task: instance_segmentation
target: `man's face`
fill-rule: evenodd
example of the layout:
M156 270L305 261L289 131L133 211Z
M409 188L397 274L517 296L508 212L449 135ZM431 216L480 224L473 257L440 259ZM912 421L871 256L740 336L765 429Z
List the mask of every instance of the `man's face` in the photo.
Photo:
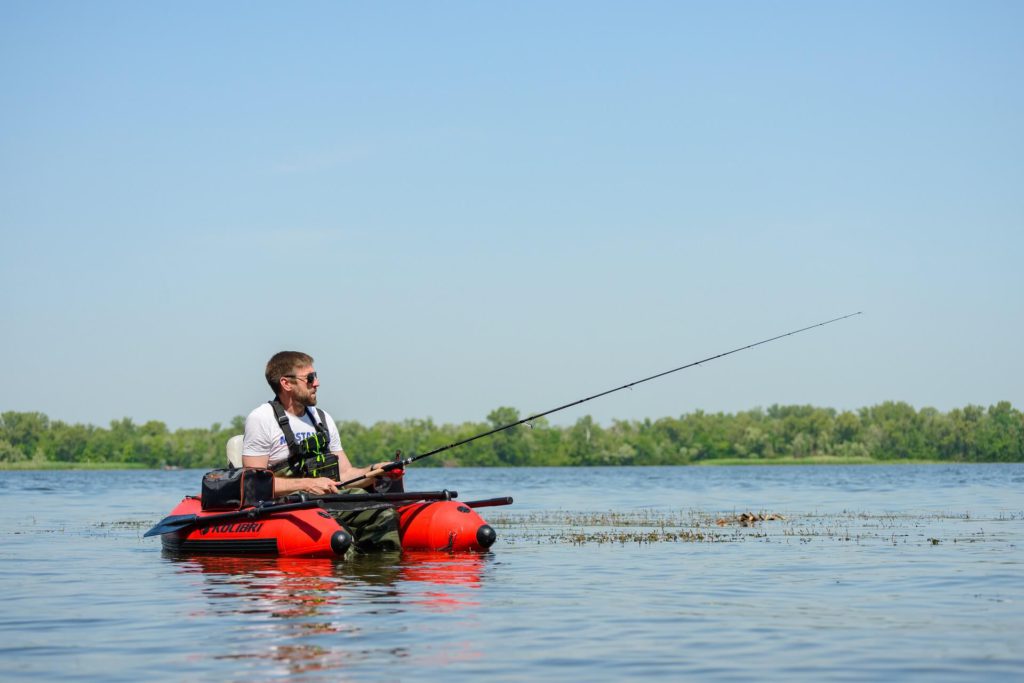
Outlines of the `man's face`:
M316 406L317 400L317 390L319 386L319 380L312 365L307 365L294 368L292 372L283 377L283 381L295 401L308 407ZM313 381L308 381L311 376Z

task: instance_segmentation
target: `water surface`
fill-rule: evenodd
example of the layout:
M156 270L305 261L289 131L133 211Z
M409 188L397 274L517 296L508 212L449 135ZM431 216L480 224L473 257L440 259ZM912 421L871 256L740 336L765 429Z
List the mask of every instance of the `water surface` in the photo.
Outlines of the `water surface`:
M1003 680L1024 675L1024 464L831 467L502 469L410 470L407 488L458 490L463 500L512 494L515 506L480 510L500 532L493 552L485 555L370 556L348 564L322 560L260 560L168 557L142 533L197 487L201 472L0 472L0 582L5 598L0 618L0 649L7 679L70 680L377 680L612 680L659 679ZM738 516L747 511L783 517L740 526Z

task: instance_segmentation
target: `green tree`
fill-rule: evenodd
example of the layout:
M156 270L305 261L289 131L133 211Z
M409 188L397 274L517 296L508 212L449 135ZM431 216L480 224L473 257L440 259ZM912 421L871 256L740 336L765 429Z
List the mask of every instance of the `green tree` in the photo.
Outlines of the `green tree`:
M887 402L861 410L861 420L877 429L877 450L872 452L873 457L883 459L919 459L932 457L932 453L928 449L920 417L913 407L904 402Z
M1003 401L994 406L990 406L981 424L978 437L978 443L979 451L985 454L986 459L1006 462L1024 459L1024 416L1018 411L1014 410L1009 402Z
M530 428L525 425L521 425L498 432L491 437L491 446L498 463L507 466L518 466L530 464L531 459L529 437ZM518 410L510 407L500 407L488 413L487 417L491 430L518 422L520 418Z
M25 459L35 459L40 448L44 443L48 435L49 421L46 415L38 412L32 412L22 413L9 411L0 414L0 439L21 452Z

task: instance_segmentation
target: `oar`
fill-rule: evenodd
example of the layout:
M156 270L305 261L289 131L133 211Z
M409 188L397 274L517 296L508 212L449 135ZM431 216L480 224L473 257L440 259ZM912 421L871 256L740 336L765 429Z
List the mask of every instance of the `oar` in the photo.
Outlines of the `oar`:
M273 513L312 508L321 506L321 502L316 500L310 500L291 503L261 505L243 510L204 516L198 514L178 515L166 517L142 536L146 537L169 533L192 527L196 527L239 519L255 519Z
M489 499L466 502L461 503L471 508L487 507L509 505L513 503L513 497L500 497Z
M397 502L427 500L450 500L459 496L457 491L441 490L443 491L417 492L349 494L329 494L316 496L305 493L292 494L284 500L312 500L324 502Z
M443 491L396 493L335 494L313 497L306 493L293 494L283 499L282 503L261 505L243 510L213 515L203 516L196 514L169 516L145 533L143 537L174 532L192 526L205 526L209 524L236 519L251 519L271 513L317 507L326 502L395 502L429 500L451 500L459 494L455 491L441 490Z

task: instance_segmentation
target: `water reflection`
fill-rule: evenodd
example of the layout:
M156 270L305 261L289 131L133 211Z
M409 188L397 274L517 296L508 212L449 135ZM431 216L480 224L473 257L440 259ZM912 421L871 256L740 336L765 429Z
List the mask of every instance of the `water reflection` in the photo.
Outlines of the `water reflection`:
M264 613L275 618L291 618L315 616L323 612L326 607L343 596L353 582L333 560L323 559L216 557L196 556L192 557L169 557L181 573L201 575L203 581L201 590L213 611L221 614L242 613Z
M405 660L416 657L402 645L395 645L394 634L411 630L410 623L430 614L450 615L480 605L475 593L483 586L491 554L417 552L368 555L349 562L324 559L165 556L179 574L198 577L198 591L205 599L208 608L190 616L204 622L216 617L233 623L225 625L231 633L216 658L277 664L290 674L350 668L367 662ZM458 659L476 656L462 651Z
M228 610L250 612L257 603L273 609L274 616L308 616L318 613L320 608L347 599L363 600L369 597L377 600L414 595L416 604L427 606L476 605L475 601L465 599L465 589L479 589L482 585L485 567L492 557L490 553L463 553L455 554L424 551L363 556L349 562L325 559L221 557L164 555L181 573L202 575L205 583L203 593L216 604L225 599L240 600L245 605L226 605ZM412 588L411 584L429 584L437 586L429 592L439 598L436 603L420 600L423 592ZM444 587L459 587L458 594Z
M481 588L484 567L491 554L463 553L452 554L422 551L405 553L402 559L400 576L402 582L426 584L433 586L418 595L413 601L430 611L451 612L466 608L479 606L479 601L474 598L472 593L464 590L454 591L447 587L475 589Z

